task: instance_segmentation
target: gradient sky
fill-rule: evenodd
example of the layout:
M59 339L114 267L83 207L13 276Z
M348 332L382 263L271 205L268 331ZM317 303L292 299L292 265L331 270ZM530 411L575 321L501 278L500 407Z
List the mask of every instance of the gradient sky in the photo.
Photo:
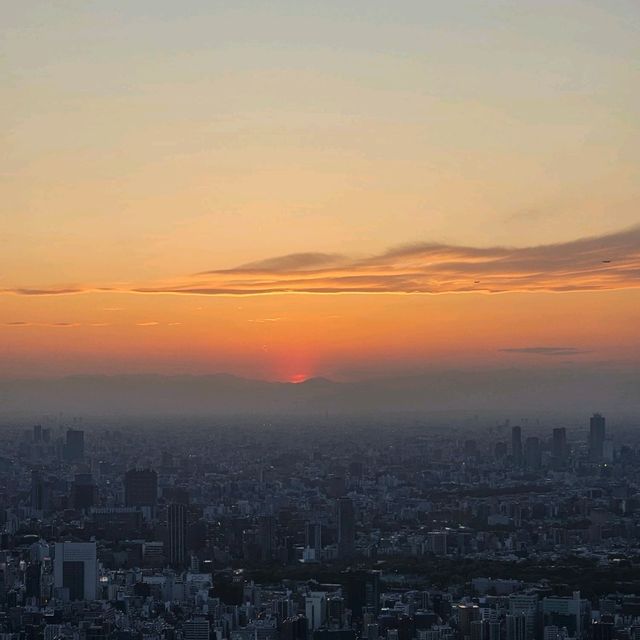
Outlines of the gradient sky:
M0 167L0 376L32 376L98 372L227 372L272 379L296 380L315 375L350 378L440 367L638 365L640 360L640 6L636 1L554 0L377 2L142 1L44 2L25 1L5 7L0 42L2 149Z

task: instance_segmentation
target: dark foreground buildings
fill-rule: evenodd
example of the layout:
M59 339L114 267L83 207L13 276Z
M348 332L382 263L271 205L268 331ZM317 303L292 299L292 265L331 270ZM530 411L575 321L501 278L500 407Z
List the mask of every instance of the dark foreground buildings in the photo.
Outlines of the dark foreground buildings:
M0 462L0 640L571 640L638 640L640 636L640 437L635 424L605 429L604 418L596 413L587 424L524 421L513 429L508 422L434 424L414 418L395 418L396 422L324 418L298 423L246 420L165 427L143 424L119 428L88 425L81 432L45 423L29 430L9 427Z

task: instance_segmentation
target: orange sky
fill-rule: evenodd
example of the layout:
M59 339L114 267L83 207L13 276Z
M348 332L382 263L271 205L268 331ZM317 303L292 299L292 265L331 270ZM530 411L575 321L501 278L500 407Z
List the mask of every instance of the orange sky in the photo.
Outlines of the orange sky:
M0 114L4 129L0 173L0 377L106 372L221 372L289 381L319 374L343 379L417 371L427 368L519 366L635 366L639 363L640 204L640 71L640 12L638 4L532 0L498 2L407 0L399 12L382 0L212 3L203 0L108 3L67 2L59 6L30 0L11 5L4 17Z
M344 379L419 371L424 369L511 366L568 366L572 363L637 364L640 353L636 332L640 322L640 290L600 292L421 295L391 294L374 295L360 294L289 294L239 297L124 294L83 294L67 296L4 297L0 333L3 375L51 375L84 372L148 372L193 373L228 372L248 376L287 380L320 375ZM540 347L561 349L557 353L519 352Z

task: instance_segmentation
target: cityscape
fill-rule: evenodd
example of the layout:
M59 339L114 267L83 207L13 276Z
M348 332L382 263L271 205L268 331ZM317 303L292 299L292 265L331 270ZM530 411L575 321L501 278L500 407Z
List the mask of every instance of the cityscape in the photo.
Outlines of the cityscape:
M0 16L0 640L640 640L640 0L7 0Z
M280 640L476 640L637 639L640 633L640 441L636 425L611 427L599 413L572 427L499 423L455 426L405 418L386 421L272 418L263 423L241 418L159 426L140 419L129 424L65 426L57 417L28 428L4 425L7 435L0 462L2 509L0 620L4 640L37 639Z

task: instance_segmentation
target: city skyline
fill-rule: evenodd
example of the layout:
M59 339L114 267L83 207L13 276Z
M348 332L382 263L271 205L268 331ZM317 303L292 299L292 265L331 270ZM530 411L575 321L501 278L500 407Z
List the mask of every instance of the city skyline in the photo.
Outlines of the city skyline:
M636 0L183 0L24 0L3 6L0 45L2 143L0 196L0 640L640 640L640 3Z

